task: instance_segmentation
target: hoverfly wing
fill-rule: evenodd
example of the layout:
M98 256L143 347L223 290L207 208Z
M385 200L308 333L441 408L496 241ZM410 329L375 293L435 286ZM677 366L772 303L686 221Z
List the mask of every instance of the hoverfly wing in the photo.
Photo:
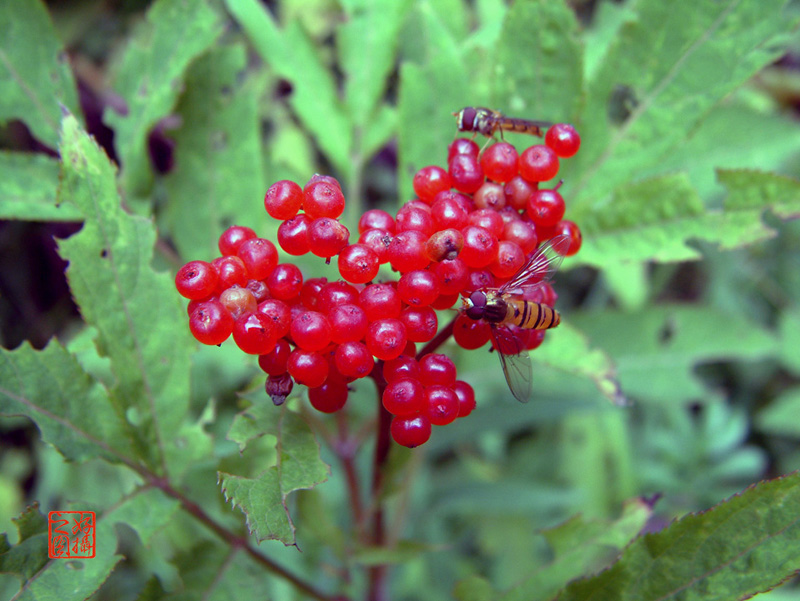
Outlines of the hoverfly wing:
M549 240L533 252L521 269L507 282L498 289L502 293L521 292L523 288L536 287L542 283L550 281L559 268L569 247L569 238L563 234Z
M532 393L532 369L529 355L520 338L509 329L501 325L492 325L491 332L493 346L499 358L509 388L514 397L521 403L528 403Z

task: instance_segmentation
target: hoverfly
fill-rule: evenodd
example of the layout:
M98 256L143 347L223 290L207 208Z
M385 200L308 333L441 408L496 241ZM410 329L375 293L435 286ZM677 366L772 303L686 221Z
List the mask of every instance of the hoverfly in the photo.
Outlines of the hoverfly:
M520 336L521 332L515 332L512 328L523 330L542 330L557 327L560 322L560 314L548 305L528 299L535 296L545 282L550 281L561 264L569 246L569 239L565 236L557 236L544 244L532 254L520 270L507 282L497 288L487 288L475 291L463 300L463 308L467 317L474 320L483 320L489 324L493 346L499 357L506 380L514 398L523 403L528 402L532 392L531 382L532 374L530 359L524 342Z
M502 139L502 131L508 131L528 134L543 137L543 130L552 125L552 123L546 122L507 117L496 111L481 107L466 107L452 114L457 117L457 129L461 132L475 132L491 138L499 131Z

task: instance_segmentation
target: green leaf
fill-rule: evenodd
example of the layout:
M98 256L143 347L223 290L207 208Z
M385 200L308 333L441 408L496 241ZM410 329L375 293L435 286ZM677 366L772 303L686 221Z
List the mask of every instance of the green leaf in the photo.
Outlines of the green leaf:
M679 597L686 601L725 601L745 598L770 589L793 575L800 560L800 475L794 475L758 484L707 512L688 515L658 533L647 534L633 542L614 566L594 577L573 582L559 594L559 601L583 601L587 599L612 599L620 601L646 601Z
M680 149L710 109L765 66L781 56L797 21L784 11L785 0L772 0L756 3L732 0L704 3L665 3L658 0L642 0L633 6L637 17L625 23L587 90L587 104L581 126L583 144L580 153L572 160L581 177L576 181L574 207L606 204L613 189L657 165L661 159Z
M454 597L459 601L494 601L500 596L491 585L491 583L484 578L474 575L472 575L457 584L453 592Z
M352 144L351 125L341 105L331 73L320 58L312 41L296 21L289 23L284 29L280 29L267 10L255 0L225 0L227 8L242 28L255 49L275 73L292 84L292 92L289 102L305 126L312 132L322 151L335 167L344 173L348 171L349 161L348 157Z
M164 218L182 257L210 259L218 254L217 240L220 233L231 224L257 223L263 220L264 210L262 200L266 188L263 175L258 112L259 95L252 79L239 81L246 66L245 48L241 45L217 47L196 61L190 68L186 77L187 91L180 100L177 111L182 117L182 126L176 133L175 169L166 177L168 197Z
M705 398L711 395L694 372L695 365L703 362L727 359L755 360L776 355L778 351L775 336L749 320L708 307L657 306L634 312L605 311L570 315L570 322L585 333L594 344L601 344L615 362L620 383L624 393L639 400L651 402L671 402Z
M591 80L595 79L596 72L612 44L619 34L619 30L625 22L635 18L634 3L619 3L606 0L597 3L592 19L591 28L584 31L582 38L586 46L585 55L585 77Z
M553 553L553 560L536 571L502 597L502 601L550 601L560 589L575 578L598 571L612 562L622 550L643 528L652 513L652 507L642 499L635 499L625 503L621 516L615 520L588 519L578 515L555 527L542 532Z
M411 4L410 0L349 0L343 3L346 13L345 23L337 30L336 43L341 67L345 75L345 99L352 121L365 126L375 110L388 84L388 78L395 64L399 32Z
M800 373L800 348L798 348L797 340L800 340L800 309L794 308L782 312L779 317L779 327L781 350L781 358L782 364L795 374Z
M3 33L0 43L0 124L16 118L24 121L36 138L49 147L55 148L57 144L61 111L59 104L76 113L78 109L78 98L74 79L64 50L43 2L39 0L4 0L0 5L0 29Z
M574 12L563 1L534 0L514 3L506 15L496 51L495 82L492 99L493 107L500 108L512 115L555 122L571 122L576 120L583 99L582 80L583 74L582 51Z
M800 421L798 417L800 413L800 387L793 387L781 393L764 409L757 414L755 424L760 431L777 436L786 436L794 438L800 438Z
M30 221L81 221L81 214L68 205L56 205L55 201L58 184L59 162L44 154L0 152L0 182L2 182L2 194L0 198L0 219L16 219Z
M98 328L97 344L100 354L109 358L116 383L110 392L115 408L135 426L135 452L154 470L177 478L196 454L211 451L199 426L184 426L184 420L188 410L190 353L192 347L182 301L175 291L172 279L167 273L154 273L151 263L156 236L151 220L130 215L121 209L112 165L102 151L71 116L64 120L61 150L63 161L62 182L58 198L71 204L84 215L84 226L79 233L59 243L59 252L69 263L67 275L72 293L86 321Z
M424 553L441 549L431 545L413 541L400 540L391 547L363 547L358 549L352 556L351 560L356 563L363 566L370 566L406 563L415 559Z
M130 40L123 56L113 74L112 87L126 103L125 115L107 111L104 119L115 131L115 143L122 165L122 181L129 205L136 206L136 200L148 194L152 183L152 176L147 147L147 138L154 126L173 109L182 87L184 74L191 62L210 47L222 32L223 24L219 16L206 0L158 0L148 9L146 21L139 26Z
M48 561L47 535L48 529L47 518L40 512L38 503L34 503L16 518L12 518L19 534L18 543L12 547L9 543L5 533L0 534L0 573L12 574L18 576L23 583L36 574Z
M250 478L219 472L219 479L226 499L244 511L249 530L258 540L277 539L288 545L295 545L295 528L288 511L287 496L295 490L311 488L326 480L329 474L329 468L319 457L319 446L304 420L285 406L278 408L259 403L238 415L231 428L228 437L244 449L248 441L267 434L276 437L276 462L255 478Z
M601 268L606 261L616 262L654 260L658 262L680 261L700 258L700 253L686 243L693 238L713 242L725 249L735 248L774 236L774 231L763 222L762 214L767 207L782 216L789 216L800 198L800 182L771 174L746 171L720 171L718 176L729 192L721 209L707 209L684 174L671 174L630 184L616 189L610 203L593 208L578 218L585 236L579 259Z
M615 368L610 357L603 350L592 349L589 340L585 335L568 323L562 322L558 329L548 333L544 344L530 354L533 360L542 364L559 369L565 372L591 379L603 395L616 405L622 405L626 404L616 377Z
M123 461L135 455L131 446L133 429L125 420L119 408L112 404L104 387L87 374L78 363L56 340L42 350L37 352L26 343L14 351L0 350L0 413L7 415L25 415L36 423L44 440L53 445L66 458L72 461L82 461L99 456L111 461Z

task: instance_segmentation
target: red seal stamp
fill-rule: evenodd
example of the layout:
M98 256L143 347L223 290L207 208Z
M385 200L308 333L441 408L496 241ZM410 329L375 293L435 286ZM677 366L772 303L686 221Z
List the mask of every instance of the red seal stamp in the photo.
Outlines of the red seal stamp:
M71 559L95 557L95 530L96 526L95 517L95 512L89 511L53 511L48 513L48 558L67 558Z

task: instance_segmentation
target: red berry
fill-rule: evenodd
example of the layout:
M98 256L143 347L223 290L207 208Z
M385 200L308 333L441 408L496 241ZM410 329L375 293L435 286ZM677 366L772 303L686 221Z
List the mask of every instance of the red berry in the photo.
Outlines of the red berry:
M420 367L420 379L425 386L429 386L438 385L452 387L456 380L456 367L452 360L444 354L432 353L426 355L420 359L419 363Z
M203 261L191 261L179 269L176 275L175 280L176 288L181 295L191 300L200 300L209 297L215 292L218 282L218 275L216 270L211 263Z
M454 324L453 337L456 343L461 347L468 350L473 350L482 347L489 341L491 334L491 328L489 324L483 321L470 319L464 314L460 314L456 319Z
M449 228L457 229L461 229L467 225L469 209L467 207L469 204L464 196L457 192L445 191L437 195L431 208L431 215L436 230L441 230Z
M233 329L233 338L239 348L245 353L261 355L270 352L276 345L277 338L273 322L266 316L258 312L243 314L235 321Z
M549 128L545 136L545 142L560 158L568 158L574 156L578 151L580 147L580 137L574 128L568 124L555 124Z
M425 413L433 425L446 425L452 422L458 417L459 411L459 400L452 386L435 385L426 387L425 391L426 401Z
M539 347L542 343L546 334L546 330L526 330L527 336L525 340L525 345L524 345L527 350L533 350Z
M497 183L487 181L482 184L478 190L474 193L473 197L475 205L478 209L490 209L494 211L498 211L506 206L507 200L504 191L504 186Z
M369 326L365 340L367 347L372 355L379 359L384 361L395 358L403 352L407 341L406 329L403 323L397 319L382 319L372 322Z
M310 218L304 214L300 214L284 222L279 226L277 234L278 243L285 252L294 256L300 256L309 252L310 248L308 234L308 229L311 222Z
M453 157L448 163L448 170L453 187L462 192L470 194L476 192L484 182L484 174L476 156L460 154Z
M414 307L408 306L401 312L400 319L406 327L406 332L408 340L415 342L427 342L433 339L436 334L438 327L438 319L434 310L430 306L420 307Z
M565 256L573 256L579 251L582 244L582 235L580 230L574 222L567 220L562 220L556 224L554 233L552 237L559 235L567 236L569 243Z
M440 294L440 286L435 274L428 270L415 270L403 274L397 284L397 291L402 301L409 305L422 306L430 305Z
M563 217L565 210L565 204L563 198L556 190L548 189L541 189L533 193L528 202L527 209L527 213L530 218L537 226L550 227L556 225Z
M503 235L505 224L503 219L497 211L490 209L479 209L470 213L469 218L469 224L481 227L485 229L495 237L499 239Z
M354 244L348 246L341 251L338 258L338 268L342 278L350 282L358 284L366 283L374 279L379 270L380 264L379 257L369 246L361 244Z
M258 363L260 368L269 375L278 376L287 373L287 362L291 349L288 342L285 339L281 338L277 340L275 348L271 351L265 354L259 355Z
M537 184L528 182L520 176L514 176L504 187L504 192L507 202L507 206L510 206L516 210L521 211L526 209L528 201L533 192L537 189Z
M364 288L359 295L359 304L364 311L368 320L371 321L388 318L397 318L400 314L402 302L396 289L390 284L372 284Z
M327 278L323 277L317 278L308 278L303 284L299 295L300 301L305 308L312 310L318 310L324 313L319 307L319 296L320 292L327 283Z
M486 149L480 157L480 163L486 177L495 182L505 183L511 180L518 173L518 154L514 146L505 142L498 142Z
M464 238L464 246L459 256L464 262L468 266L472 268L479 268L487 266L496 258L498 249L498 242L497 238L484 228L477 226L472 225L465 227L462 231Z
M459 298L459 294L441 294L434 303L431 304L431 308L438 310L443 310L452 308Z
M503 234L503 239L507 241L516 243L522 250L525 256L529 255L534 251L537 246L538 240L534 227L529 223L518 220L506 223Z
M277 299L266 299L258 305L257 311L265 315L273 322L275 331L276 337L281 338L285 336L289 333L291 322L291 310L288 304L281 300Z
M450 178L447 172L439 166L427 166L419 170L415 175L413 179L413 187L415 192L420 199L427 204L431 204L437 193L451 188Z
M317 310L325 314L329 313L335 308L342 305L353 304L357 304L359 297L359 290L349 283L341 281L330 282L326 284L319 290L318 297L318 306Z
M339 217L344 211L345 205L345 199L341 189L337 186L325 181L316 181L305 186L303 193L303 208L306 214L312 219L324 217L335 219Z
M245 313L256 311L258 304L255 297L250 290L238 286L234 286L223 291L219 297L219 301L232 316L236 319Z
M266 299L269 295L268 287L265 281L255 280L252 279L247 281L246 289L250 291L253 295L257 303L262 301Z
M526 255L516 243L503 240L499 242L497 257L489 266L492 273L499 279L507 279L518 273L525 263Z
M384 363L383 370L384 379L390 384L404 378L408 378L419 379L419 366L416 360L412 357L402 354L400 356Z
M388 250L389 261L392 267L399 272L403 273L417 269L424 269L430 262L426 252L426 245L428 238L424 233L418 231L410 230L398 234L394 236Z
M346 384L339 380L329 380L317 387L309 388L308 393L310 404L319 411L325 413L333 413L343 408L347 400L348 394L348 389Z
M457 294L461 292L467 284L469 276L469 269L461 259L457 258L454 259L441 261L432 265L431 269L437 277L440 285L440 294Z
M231 226L222 233L218 241L218 246L221 253L224 256L236 255L240 245L246 240L257 237L256 233L250 227L240 226Z
M358 224L358 231L361 234L368 230L373 229L383 230L392 234L395 230L395 223L394 219L388 212L378 209L370 209L363 213Z
M328 175L319 174L315 174L310 178L306 184L306 188L312 184L319 182L325 182L341 189L341 186L339 182L335 177Z
M378 258L380 264L384 264L389 261L388 250L392 240L393 236L384 230L376 229L370 229L364 231L359 237L358 243L366 246L373 250Z
M399 444L409 448L413 448L421 445L429 440L431 433L431 422L425 415L411 415L409 416L395 416L391 422L390 431L393 439Z
M273 243L268 240L261 238L252 238L242 243L238 248L237 255L244 263L251 278L257 280L263 280L271 274L278 262L278 253Z
M430 237L426 243L426 253L429 259L433 262L438 262L447 259L453 259L457 257L463 247L463 235L458 229L445 229L435 233Z
M303 283L302 275L298 267L292 264L279 264L270 275L267 280L267 284L272 297L281 300L289 300L298 296L301 290Z
M484 270L474 270L469 273L468 282L463 292L472 292L476 290L481 290L487 288L492 288L496 286L496 281L491 272Z
M224 290L232 286L239 286L244 287L249 279L247 269L244 263L239 257L228 255L214 259L212 265L216 271L218 276L218 289Z
M477 157L480 151L480 148L474 140L467 138L456 138L448 147L448 162L455 156L459 154L465 154Z
M433 221L429 206L427 210L406 205L398 211L396 221L396 232L400 232L412 230L419 231L429 236L433 233L434 229Z
M275 406L279 406L283 404L293 389L294 382L291 376L287 373L276 376L270 375L267 379L265 385L266 392L270 397Z
M535 145L524 150L519 159L519 171L521 176L529 182L543 182L552 179L558 173L559 167L559 161L557 155L552 149L545 145Z
M343 304L335 307L331 309L328 316L332 331L331 337L333 342L338 343L361 340L365 337L368 326L367 316L361 307L354 304Z
M338 345L334 353L334 359L336 367L340 374L349 378L362 378L368 376L372 370L374 365L374 360L372 355L363 343L355 341L349 341Z
M287 363L287 368L289 373L297 383L305 385L311 388L320 386L326 381L329 371L329 366L323 355L318 352L308 351L301 349L295 349L290 353Z
M281 180L269 187L265 195L264 203L267 213L275 219L284 220L293 218L301 208L303 199L303 191L297 183L287 180Z
M394 415L410 415L419 414L425 407L425 389L419 380L407 377L404 377L388 384L382 396L382 402L385 409L390 413Z
M190 315L189 324L192 335L200 342L207 345L218 345L225 341L231 334L234 326L234 319L218 300L210 300L196 304Z
M325 348L331 341L332 330L328 319L322 314L318 312L307 310L291 321L290 334L292 339L299 348L310 351L319 351Z
M470 414L476 407L475 394L473 388L468 383L459 380L455 382L454 391L458 399L459 403L458 417L464 417Z
M324 258L329 258L339 253L348 244L349 236L349 232L346 227L336 220L328 217L321 217L313 220L309 226L308 233L308 238L311 252L315 255Z

